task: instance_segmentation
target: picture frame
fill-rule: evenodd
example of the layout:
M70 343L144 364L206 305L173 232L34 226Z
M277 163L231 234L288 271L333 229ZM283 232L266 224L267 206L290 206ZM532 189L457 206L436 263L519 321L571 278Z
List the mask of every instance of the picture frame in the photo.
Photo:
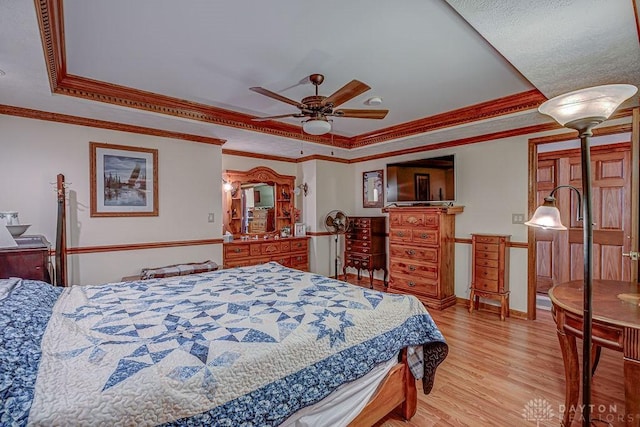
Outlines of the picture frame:
M363 172L363 208L382 208L384 205L384 170L375 170L373 171Z
M90 217L119 217L158 216L158 149L143 148L95 142L90 142Z
M302 223L295 223L294 226L294 237L298 237L305 236L306 234L306 225Z

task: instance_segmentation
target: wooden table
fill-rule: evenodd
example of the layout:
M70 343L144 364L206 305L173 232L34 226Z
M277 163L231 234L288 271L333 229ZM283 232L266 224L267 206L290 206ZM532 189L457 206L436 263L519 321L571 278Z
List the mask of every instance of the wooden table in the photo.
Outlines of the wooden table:
M640 307L637 300L628 300L640 293L640 288L637 283L615 281L593 280L592 336L593 345L623 352L624 358L625 418L628 426L640 426ZM564 361L566 384L565 406L567 409L564 414L563 425L568 427L573 420L578 402L580 383L580 367L575 338L582 338L583 318L583 280L563 283L552 288L548 293L552 303L553 315L557 325L557 332ZM621 295L632 297L627 300L622 300Z

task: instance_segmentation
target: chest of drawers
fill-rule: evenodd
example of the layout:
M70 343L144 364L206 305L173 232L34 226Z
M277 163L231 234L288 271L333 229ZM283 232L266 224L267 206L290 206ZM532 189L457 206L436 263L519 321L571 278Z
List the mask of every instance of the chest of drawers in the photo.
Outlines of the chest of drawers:
M309 237L292 237L282 239L235 241L223 244L223 263L225 268L248 266L273 261L277 262L285 266L305 271L309 271L308 246L308 241Z
M384 282L386 287L387 281L386 232L386 218L381 216L379 217L349 217L349 226L348 230L345 234L345 249L343 270L344 280L346 281L347 268L353 268L357 270L357 279L361 280L361 270L365 270L369 272L370 288L373 288L373 275L374 271L380 269L384 271Z
M500 316L502 321L509 316L509 285L508 276L509 257L508 244L510 240L510 235L486 234L472 234L472 280L470 289L470 313L479 308L479 297L500 300Z
M437 309L443 309L456 303L454 277L455 261L454 257L455 215L463 211L463 207L407 207L389 208L389 267L390 271L389 292L413 294L429 307Z

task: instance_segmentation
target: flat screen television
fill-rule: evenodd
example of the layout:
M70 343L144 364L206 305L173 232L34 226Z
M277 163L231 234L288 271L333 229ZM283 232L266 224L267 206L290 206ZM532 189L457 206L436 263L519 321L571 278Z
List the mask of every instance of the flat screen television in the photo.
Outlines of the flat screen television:
M394 163L386 165L387 186L386 203L407 204L440 204L451 203L456 200L456 184L455 155L447 155L445 156L433 157Z

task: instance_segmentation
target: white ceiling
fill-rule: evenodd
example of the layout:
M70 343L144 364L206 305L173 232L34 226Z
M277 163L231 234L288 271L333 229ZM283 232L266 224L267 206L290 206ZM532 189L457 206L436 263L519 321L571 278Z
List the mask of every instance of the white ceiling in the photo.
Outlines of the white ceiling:
M264 1L92 0L64 0L64 18L67 73L256 116L296 113L295 107L249 91L248 87L261 86L296 101L313 93L313 86L304 78L313 73L325 74L319 93L327 96L354 78L368 84L372 89L340 106L346 108L383 108L391 110L384 120L334 118L334 134L351 137L538 88L546 97L587 86L609 83L640 84L640 49L637 21L632 0L529 0L408 0L393 2L386 0L326 0L320 3L295 0ZM226 149L297 158L303 145L304 156L316 154L353 158L538 124L550 121L534 110L349 150L229 127L121 107L51 93L34 2L22 0L0 1L0 68L7 74L0 79L0 104L9 105L224 139ZM381 107L369 107L363 102L373 95L384 98ZM638 105L636 96L624 106ZM300 119L282 119L297 126Z

